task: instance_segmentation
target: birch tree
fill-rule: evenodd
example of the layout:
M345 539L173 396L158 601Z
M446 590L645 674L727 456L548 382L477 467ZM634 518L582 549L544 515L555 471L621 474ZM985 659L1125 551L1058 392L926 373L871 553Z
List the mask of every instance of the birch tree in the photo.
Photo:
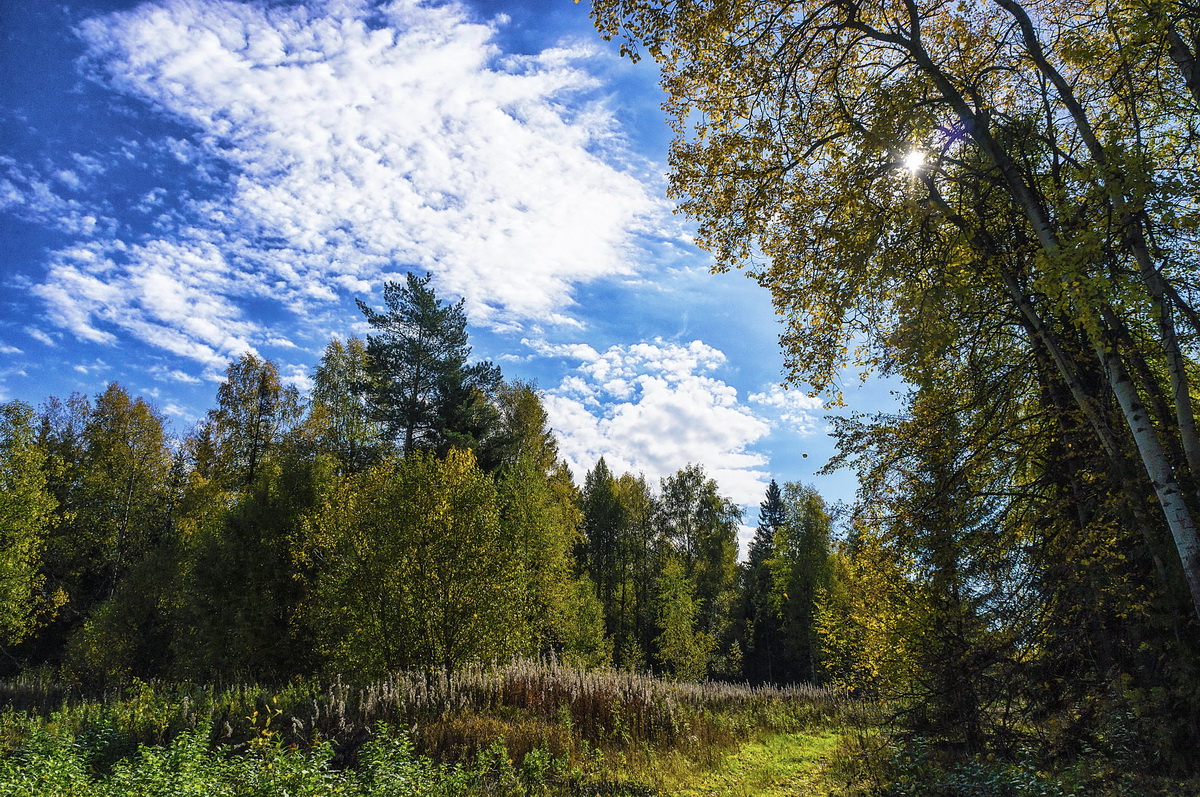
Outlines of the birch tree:
M0 644L6 645L20 641L34 629L40 614L55 607L43 595L42 553L46 545L49 526L56 503L46 486L45 453L37 444L32 422L33 409L19 401L0 405Z
M1199 449L1192 403L1198 326L1194 292L1197 168L1189 42L1179 31L1193 20L1179 5L1155 5L1159 25L1135 9L1087 2L956 4L921 0L806 2L599 0L592 11L603 35L623 38L626 53L652 55L661 66L669 113L677 134L671 149L671 189L699 226L698 240L715 255L717 269L743 267L769 289L787 325L783 338L791 379L837 395L837 374L849 363L889 373L937 352L905 340L906 320L940 313L929 287L972 296L976 306L1008 309L1007 327L990 330L1031 348L1052 367L1114 469L1135 468L1173 541L1176 566L1200 618L1200 543L1196 526Z

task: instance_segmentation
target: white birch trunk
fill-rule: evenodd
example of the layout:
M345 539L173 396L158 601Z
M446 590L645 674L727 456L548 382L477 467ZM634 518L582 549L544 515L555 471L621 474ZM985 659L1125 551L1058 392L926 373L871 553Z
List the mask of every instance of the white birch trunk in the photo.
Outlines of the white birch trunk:
M1166 454L1150 421L1149 416L1118 354L1109 350L1102 344L1096 344L1096 352L1104 367L1108 380L1132 434L1145 470L1152 483L1181 560L1196 616L1200 619L1200 537Z

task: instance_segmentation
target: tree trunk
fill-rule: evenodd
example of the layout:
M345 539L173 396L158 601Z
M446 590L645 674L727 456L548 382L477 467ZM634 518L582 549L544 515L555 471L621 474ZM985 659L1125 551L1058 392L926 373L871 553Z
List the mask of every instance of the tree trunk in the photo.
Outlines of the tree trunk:
M1195 616L1200 619L1200 538L1190 511L1186 503L1168 459L1139 396L1116 350L1094 340L1097 355L1104 367L1111 387L1132 434L1145 470L1151 480L1179 554L1193 604Z
M1180 70L1185 85L1198 105L1200 107L1200 72L1197 68L1197 60L1192 50L1179 32L1174 23L1168 23L1166 36L1169 47L1170 56Z

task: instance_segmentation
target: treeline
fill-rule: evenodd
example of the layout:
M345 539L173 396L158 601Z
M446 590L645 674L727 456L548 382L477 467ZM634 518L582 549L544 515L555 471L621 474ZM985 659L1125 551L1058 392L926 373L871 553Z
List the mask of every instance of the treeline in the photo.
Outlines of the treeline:
M736 562L740 512L694 464L652 487L642 476L614 475L601 459L578 487L562 460L535 387L505 380L491 363L471 364L462 305L440 301L423 277L386 285L383 312L359 303L373 330L367 339L334 340L325 348L307 397L283 382L274 363L247 353L230 364L207 416L180 438L171 437L161 412L114 382L94 397L49 398L36 410L17 401L0 407L0 637L5 671L48 666L68 678L99 684L151 677L278 680L302 673L374 678L405 668L449 673L469 662L546 656L584 666L613 665L687 679L714 677L792 682L821 677L811 618L817 589L828 570L829 518L818 496L794 485L769 491L749 565Z

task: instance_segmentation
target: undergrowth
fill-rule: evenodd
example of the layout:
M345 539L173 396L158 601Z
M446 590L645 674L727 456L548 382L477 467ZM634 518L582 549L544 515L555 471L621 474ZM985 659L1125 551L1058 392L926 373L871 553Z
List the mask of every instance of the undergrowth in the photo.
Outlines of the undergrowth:
M45 677L29 676L0 686L0 795L248 794L415 794L551 795L558 794L656 795L663 785L663 762L681 755L701 768L746 739L825 726L844 716L850 704L832 691L809 687L759 688L715 683L681 684L627 672L575 670L552 664L516 663L502 667L469 667L452 674L401 672L385 681L369 684L297 680L279 687L141 682L88 694Z
M986 753L964 756L949 755L929 740L890 732L878 721L861 721L866 712L861 706L859 720L854 727L843 726L841 739L823 773L830 792L842 797L1195 797L1200 794L1200 777L1188 777L1125 765L1109 751L1088 750L1068 760L1055 760L1043 749L1028 746L1005 755Z

